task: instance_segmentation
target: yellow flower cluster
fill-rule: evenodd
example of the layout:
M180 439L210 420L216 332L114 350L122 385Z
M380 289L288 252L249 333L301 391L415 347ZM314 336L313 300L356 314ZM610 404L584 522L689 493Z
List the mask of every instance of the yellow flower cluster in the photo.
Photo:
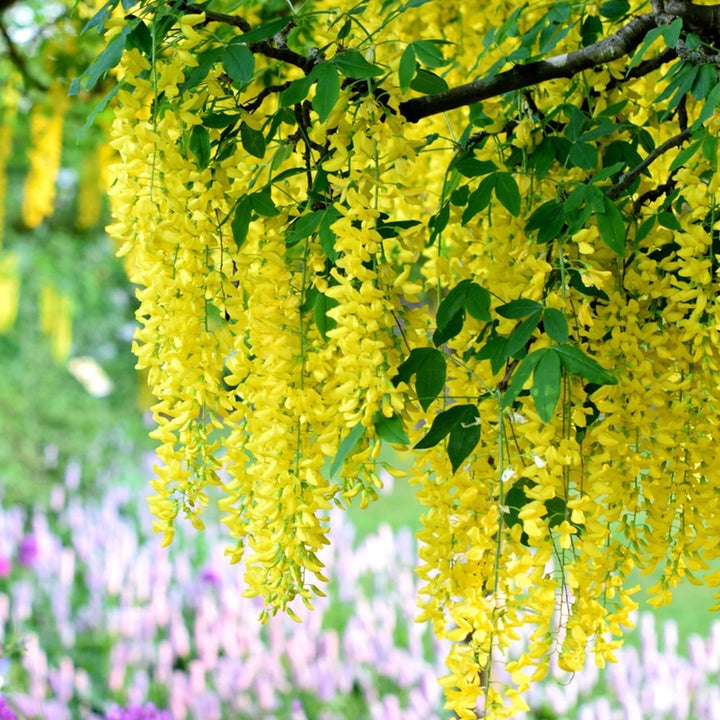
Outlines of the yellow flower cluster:
M22 217L26 226L34 229L53 213L56 191L55 183L60 164L62 145L63 118L67 107L67 100L65 89L57 81L48 93L46 106L38 104L32 110L30 120L30 130L32 146L28 153L30 164L30 169L25 181L23 196Z
M396 112L402 96L396 72L407 43L379 41L363 48L366 56L392 70L379 94L343 85L324 123L309 116L324 100L316 95L294 107L293 135L283 127L290 111L257 80L235 84L220 64L197 81L197 47L208 48L228 29L190 14L180 21L174 47L150 60L134 48L124 54L112 144L119 157L110 194L114 218L110 228L141 300L135 350L155 398L159 463L150 502L165 543L171 542L179 512L201 529L210 485L219 487L232 560L244 562L249 594L262 596L269 611L291 610L295 597L310 604L324 578L318 552L327 541L327 508L359 496L363 505L376 495L380 427L401 421L413 444L425 436L436 415L465 402L477 406L480 442L455 469L447 454L453 439L417 453L410 477L424 506L419 573L423 581L419 617L452 643L444 684L448 707L461 718L511 718L527 708L521 693L546 673L552 656L570 673L583 667L589 649L599 666L612 659L635 604L631 570L663 568L652 602L665 603L677 582L702 572L720 552L711 539L720 533L713 480L717 473L719 373L716 145L709 144L676 172L673 151L654 160L652 177L638 177L638 199L672 174L677 194L623 206L627 252L622 258L608 246L604 215L580 199L587 220L577 229L561 224L552 238L540 238L527 219L542 205L584 189L618 138L632 139L621 123L644 123L650 115L639 99L652 96L656 74L617 86L618 66L603 67L582 83L551 82L516 101L492 100L483 105L482 132L466 131L469 110L408 125ZM558 369L558 404L549 422L538 410L529 374L509 406L502 401L524 348L549 352L562 345L539 324L499 366L484 343L506 340L524 320L496 313L497 307L521 297L566 318L568 345L613 372L619 384L597 386L581 373ZM457 66L448 68L447 81L461 83L480 56L478 73L507 58L517 38L545 15L545 6L528 9L505 40L486 42L473 2L437 3L406 11L383 27L378 14L367 27L369 37L442 38L457 47ZM418 384L397 381L398 369L413 349L431 348L438 304L460 281L473 281L492 293L491 324L467 313L461 331L440 346L447 371L438 397L423 410L415 402ZM600 121L606 108L626 98L628 103L612 115L620 130L596 141L598 152L573 166L555 154L542 175L533 156L554 131L542 118L563 105L556 124L581 116ZM469 143L465 155L496 170L492 202L467 218L467 198L484 180L448 164ZM581 43L577 26L556 46L559 54ZM522 630L530 634L529 646L509 661ZM659 145L675 131L658 125L652 142ZM505 18L516 5L499 1L492 9ZM259 76L265 61L257 54L252 67ZM507 687L493 680L504 665ZM333 40L330 24L317 37Z
M17 316L20 287L19 256L14 252L0 251L0 334L7 332L14 324Z

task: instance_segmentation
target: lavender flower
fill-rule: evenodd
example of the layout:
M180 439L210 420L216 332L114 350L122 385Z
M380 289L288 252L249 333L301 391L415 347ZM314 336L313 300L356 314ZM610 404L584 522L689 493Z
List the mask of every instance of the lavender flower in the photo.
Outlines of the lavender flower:
M143 706L129 706L127 709L117 708L112 709L105 715L104 720L174 720L168 712L158 709L150 703Z
M32 535L26 535L21 541L18 550L18 563L23 567L32 567L38 558L38 546L37 539Z
M7 703L4 697L0 696L0 720L18 720L16 713L12 709Z

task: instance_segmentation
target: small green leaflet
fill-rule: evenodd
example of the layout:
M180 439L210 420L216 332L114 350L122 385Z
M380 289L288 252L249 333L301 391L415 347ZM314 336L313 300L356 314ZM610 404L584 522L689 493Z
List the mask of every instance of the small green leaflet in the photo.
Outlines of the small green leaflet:
M349 433L341 442L336 455L332 463L330 470L331 479L336 479L341 471L345 461L349 454L354 450L365 431L364 426L359 423L351 429Z
M259 215L267 217L273 217L279 214L279 211L272 200L270 188L265 189L267 190L252 193L249 197L252 209Z
M503 395L501 404L502 410L511 406L523 388L539 361L548 351L546 347L532 352L523 359L516 368L513 374L510 384Z
M288 25L290 21L286 18L282 18L264 24L238 36L234 41L237 42L250 44L264 41L274 36Z
M518 186L516 181L510 173L498 172L495 176L496 180L495 185L495 193L497 198L508 211L515 217L519 216L521 209L521 200Z
M241 142L245 150L250 154L260 159L264 157L266 146L264 137L262 132L251 128L247 123L243 122L240 127Z
M328 311L339 304L336 300L318 292L314 306L314 315L316 326L323 340L327 342L329 338L327 334L329 330L334 329L337 324L334 318L327 315Z
M464 309L478 320L489 322L491 318L489 311L491 299L488 291L470 280L464 280L452 289L439 305L436 320L438 330L442 331L459 311Z
M286 247L292 247L302 240L311 235L316 231L323 217L324 211L318 210L301 216L293 223L291 233L286 236Z
M313 69L311 76L317 78L317 86L315 95L312 101L313 108L317 114L320 122L325 122L336 103L339 96L340 86L339 74L335 65L330 62L322 62Z
M539 323L542 312L538 310L525 319L510 335L507 340L506 349L507 356L512 356L524 349L526 345Z
M625 255L625 240L626 232L625 223L622 215L613 201L606 197L604 198L605 205L604 212L596 212L597 223L602 240L618 255L622 257Z
M444 388L446 377L446 359L443 353L434 348L417 348L412 350L408 359L399 366L398 374L391 380L396 387L400 382L409 383L411 377L415 374L415 385L417 396L422 408L426 410L432 402Z
M225 71L232 79L244 85L251 81L254 73L255 65L255 58L248 46L234 42L228 46L223 55L222 64Z
M280 94L280 99L282 107L287 107L300 102L305 99L314 80L310 75L302 78L292 81L287 89Z
M195 125L190 135L189 148L195 157L199 168L204 169L209 165L211 151L209 134L207 129L201 125Z
M543 323L545 331L550 338L559 344L563 344L567 343L569 338L567 321L563 312L554 308L547 308L543 315Z
M382 75L385 72L380 68L368 62L358 50L350 50L350 51L339 53L331 61L344 76L355 79L368 79Z
M403 427L402 419L399 415L395 414L389 418L384 416L381 412L377 412L373 419L376 432L381 439L392 444L401 445L408 445L410 441Z
M535 367L531 392L538 413L545 424L549 422L554 412L561 393L561 363L557 353L550 351L542 356Z
M496 311L500 316L509 319L520 319L528 316L542 310L542 306L539 302L527 299L519 298L497 308Z
M410 84L411 89L423 94L434 94L446 91L448 90L448 84L443 78L436 74L420 67Z
M444 58L441 50L435 42L427 40L418 40L411 43L418 61L430 69L436 69L448 63Z
M448 455L451 461L453 473L457 470L476 447L480 439L481 429L479 421L479 412L475 405L466 404L454 406L440 413L435 417L428 433L415 445L415 449L424 449L433 447L441 442L446 436L450 435L447 449Z
M568 373L581 377L592 383L599 385L606 385L617 384L617 380L612 373L605 369L596 361L577 348L569 345L559 345L551 350L558 355L563 366Z
M417 62L415 52L411 43L404 50L399 63L398 73L400 88L403 94L407 92L415 75L417 67Z
M252 208L250 198L244 197L238 205L233 219L231 225L234 240L238 249L242 246L246 239L248 232L252 214Z
M83 73L79 78L75 78L72 82L68 94L72 96L76 95L81 89L81 82L84 78L84 90L88 91L92 90L100 79L119 63L126 45L128 35L134 27L134 24L126 24L118 36L114 38Z

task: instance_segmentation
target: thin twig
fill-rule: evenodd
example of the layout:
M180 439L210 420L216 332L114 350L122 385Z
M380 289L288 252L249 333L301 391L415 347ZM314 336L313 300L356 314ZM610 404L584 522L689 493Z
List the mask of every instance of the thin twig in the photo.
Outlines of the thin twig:
M691 128L688 128L669 139L657 147L647 155L645 159L634 168L622 176L620 180L609 188L606 193L607 197L611 199L617 198L643 171L647 169L652 162L669 150L680 145L688 139L691 135Z
M267 41L247 44L250 50L268 57L282 61L300 68L307 74L311 71L316 62L290 49L285 45L281 47L277 47ZM238 28L244 33L250 32L253 28L245 19L239 16L208 10L196 5L188 4L181 6L181 9L189 13L205 13L205 24L212 22L217 22ZM289 20L287 25L291 25L293 21Z
M9 57L12 62L18 69L25 81L27 85L32 86L42 91L47 91L48 87L32 75L28 69L25 59L20 53L9 35L4 23L0 22L0 32L6 44ZM2 11L2 6L0 6L0 11Z

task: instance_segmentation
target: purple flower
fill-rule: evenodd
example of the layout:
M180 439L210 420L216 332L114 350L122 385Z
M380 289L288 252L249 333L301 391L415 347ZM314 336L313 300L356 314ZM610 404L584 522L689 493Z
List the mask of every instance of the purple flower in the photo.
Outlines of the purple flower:
M26 535L21 541L18 550L18 561L21 566L26 567L30 567L34 564L38 557L38 546L37 539L32 535Z
M0 696L0 720L18 720L16 713L12 709L7 703L4 697Z
M105 716L104 720L174 720L168 712L157 709L154 705L149 703L143 706L130 706L126 709L119 708L115 708L109 711Z
M219 587L221 580L221 576L214 569L210 567L205 567L201 573L201 580L206 583L212 586Z

